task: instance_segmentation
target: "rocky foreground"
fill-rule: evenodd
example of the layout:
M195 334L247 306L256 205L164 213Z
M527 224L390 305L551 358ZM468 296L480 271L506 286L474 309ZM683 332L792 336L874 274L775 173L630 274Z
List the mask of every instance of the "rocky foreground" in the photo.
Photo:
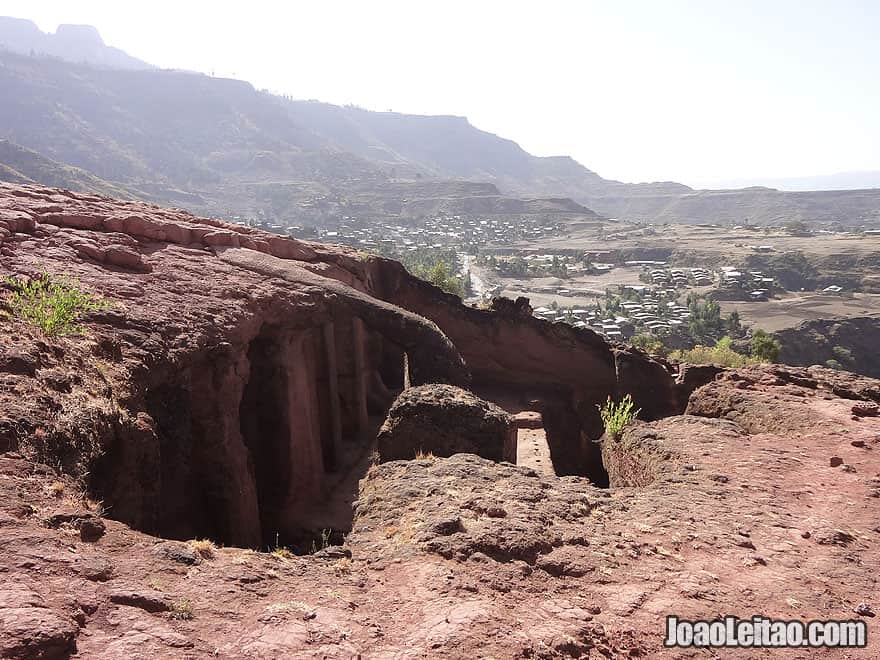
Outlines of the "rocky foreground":
M707 651L662 648L667 613L693 619L760 614L781 619L865 619L869 629L867 650L739 651L739 657L876 657L880 526L880 382L819 368L685 369L606 342L594 334L532 319L523 300L477 311L408 276L398 265L340 249L288 240L156 207L33 187L0 185L0 276L71 275L109 304L87 318L83 334L50 339L7 313L0 322L0 656L16 658L559 657L714 657ZM461 385L505 407L524 405L542 414L553 465L548 473L468 454L391 461L372 453L382 421L405 385ZM631 392L643 417L616 439L603 438L595 404Z

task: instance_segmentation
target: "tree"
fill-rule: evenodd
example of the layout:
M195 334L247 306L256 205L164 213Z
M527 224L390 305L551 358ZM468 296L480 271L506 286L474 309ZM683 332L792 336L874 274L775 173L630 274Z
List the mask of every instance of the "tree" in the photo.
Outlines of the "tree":
M832 352L835 357L835 361L842 365L847 364L852 364L854 359L850 350L846 348L841 346L836 345L832 347Z
M693 364L715 364L726 367L737 368L758 362L758 360L741 354L732 349L732 342L730 336L724 336L716 342L713 347L698 345L691 349L674 351L669 355L673 359Z
M800 220L793 220L785 224L786 231L792 235L797 236L807 236L812 235L806 223Z
M774 362L778 359L781 348L781 344L764 330L758 329L753 334L750 344L750 352L753 357L765 362Z
M464 297L464 287L461 279L450 273L447 264L443 262L438 262L428 270L424 279L445 291L461 297Z
M407 252L400 256L400 260L410 273L437 286L447 292L462 297L466 294L464 278L458 274L458 257L454 249L421 249Z
M714 300L702 300L696 297L689 297L689 310L691 315L689 321L689 329L694 338L701 342L712 339L722 334L724 324L721 317L720 305Z
M651 354L666 355L666 348L661 340L647 333L641 333L634 336L629 340L631 344Z
M740 316L738 311L734 310L730 314L727 322L729 330L734 333L738 333L741 329L741 323Z

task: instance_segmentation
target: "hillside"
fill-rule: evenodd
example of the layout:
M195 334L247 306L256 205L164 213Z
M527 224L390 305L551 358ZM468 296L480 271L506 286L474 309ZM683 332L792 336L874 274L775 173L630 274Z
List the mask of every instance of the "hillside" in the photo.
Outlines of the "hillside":
M694 190L682 184L665 182L631 184L605 179L569 157L535 157L514 142L474 128L464 117L406 115L388 112L374 112L350 106L343 107L311 101L293 101L291 105L298 121L315 133L358 155L390 167L405 165L441 177L450 177L493 182L501 189L520 195L569 197L604 215L653 222L751 222L780 225L794 220L851 225L880 223L880 190L786 192L758 187L735 190Z
M525 151L515 142L475 128L464 117L411 115L389 112L375 112L349 106L343 107L312 101L293 101L290 106L297 119L314 132L352 152L388 166L404 164L423 169L436 176L461 178L493 182L503 189L519 193L550 196L599 197L616 191L630 195L682 194L692 190L685 185L669 182L646 184L625 184L604 179L569 157L536 157Z
M4 139L0 139L0 180L12 183L40 183L49 186L83 192L88 192L125 199L133 199L146 198L144 194L104 180L83 169L63 164L45 157L35 151L22 147Z
M796 327L784 329L775 333L782 345L780 359L787 364L808 366L816 364L832 366L875 378L880 378L880 360L876 348L880 339L880 318L869 316L864 317L820 319L803 322Z
M403 182L417 198L423 182L448 180L494 184L500 195L511 199L568 198L605 216L652 222L744 222L782 224L794 220L846 226L875 225L880 217L880 190L816 192L783 192L766 188L700 192L672 182L632 184L606 180L568 157L536 158L511 141L477 129L463 117L403 115L287 99L256 90L248 83L180 71L110 69L0 52L0 87L6 101L0 108L0 136L57 161L85 169L103 179L149 191L156 199L213 215L272 214L287 222L309 217L341 216L368 189L378 198L390 193L386 183ZM379 216L390 208L406 209L413 196L383 198L367 210ZM479 208L486 202L464 199L460 209ZM430 202L412 206L429 212L436 205ZM285 185L283 196L266 187Z
M98 176L149 192L157 199L207 213L229 215L256 211L294 219L346 213L356 208L364 214L413 213L526 213L550 210L596 216L591 211L566 200L528 201L500 193L495 186L434 178L427 167L373 161L347 150L309 125L309 117L299 115L296 104L256 90L247 83L176 71L128 71L99 69L52 60L0 54L0 85L10 100L0 108L0 134L59 161L94 172Z

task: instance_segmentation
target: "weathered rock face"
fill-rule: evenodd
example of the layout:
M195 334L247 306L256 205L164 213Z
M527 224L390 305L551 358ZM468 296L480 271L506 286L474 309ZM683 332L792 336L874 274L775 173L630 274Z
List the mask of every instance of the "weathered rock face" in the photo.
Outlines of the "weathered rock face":
M849 400L880 402L880 382L848 373L820 367L799 368L774 365L761 365L723 373L714 381L696 390L691 396L685 414L728 419L751 433L781 433L809 429L818 422L807 412L791 415L780 414L780 406L787 403L797 409L805 403L805 389L817 391ZM773 387L774 396L772 400L765 395L761 387Z
M297 528L297 516L323 497L327 476L345 469L359 452L366 452L377 423L370 416L383 416L403 382L406 362L411 382L468 382L467 368L451 343L430 321L364 293L371 286L362 264L345 251L335 251L142 204L34 188L0 185L0 227L6 231L0 250L3 276L29 277L43 271L76 277L88 290L105 295L110 308L89 318L88 335L47 342L22 323L14 322L0 340L3 378L0 445L5 449L21 448L91 478L93 488L117 519L173 539L203 536L253 548L282 541Z
M407 389L395 401L377 437L380 460L384 461L414 458L418 453L446 457L459 453L471 453L495 461L516 462L516 431L512 417L499 407L457 387L444 385L425 385Z
M44 268L71 273L124 304L94 318L103 350L137 374L132 417L140 420L118 435L135 438L114 443L120 455L109 460L161 471L160 442L144 441L145 436L188 438L175 424L194 426L196 439L209 431L220 446L205 450L238 472L251 451L242 430L261 428L233 413L245 397L257 397L267 418L285 418L269 410L271 400L278 409L294 389L315 376L328 394L304 405L314 412L296 419L320 419L320 425L303 421L299 428L331 436L303 454L299 492L315 492L308 484L319 454L326 469L334 467L334 442L355 427L363 428L370 413L383 415L403 381L404 353L412 383L468 384L486 398L498 387L525 400L541 399L556 471L560 474L585 474L596 459L593 441L603 432L595 403L631 392L648 420L683 411L689 389L675 380L676 369L631 349L612 348L593 332L536 320L515 303L479 311L408 275L399 264L382 259L361 260L347 250L300 242L148 205L30 187L3 187L0 226L7 234L3 247L10 271L24 275ZM215 509L218 500L208 482L234 483L217 470L203 479L175 467L166 475L168 483L195 484L204 497L192 498L179 491L152 512L146 509L139 490L108 484L101 489L117 493L119 514L150 529L166 529L172 502L190 502L188 519L209 520L200 510ZM164 401L172 391L180 409L149 411L146 395L150 389L161 392L151 401ZM206 386L227 398L210 404L188 401ZM257 491L239 484L227 499L252 501ZM312 375L271 367L283 355ZM353 364L356 375L339 371L336 379L324 377L331 361L343 371ZM250 462L275 466L290 463L281 455ZM253 384L262 377L260 364L269 364L267 378L275 385ZM166 446L166 457L188 445L184 440ZM147 500L155 502L157 485L146 483ZM187 456L179 455L170 464L190 464ZM5 427L0 419L0 440L12 433ZM216 521L210 527L229 528L228 522Z

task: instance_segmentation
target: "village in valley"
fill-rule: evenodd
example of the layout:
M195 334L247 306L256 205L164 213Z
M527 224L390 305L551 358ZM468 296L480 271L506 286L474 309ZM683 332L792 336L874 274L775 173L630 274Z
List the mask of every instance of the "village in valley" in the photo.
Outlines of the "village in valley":
M494 296L528 297L534 317L591 329L610 340L644 342L647 337L657 346L685 348L730 335L748 338L756 330L778 331L814 317L876 315L880 281L871 255L876 255L880 238L872 225L846 230L834 227L804 232L803 226L770 228L745 225L656 225L617 219L573 218L565 214L476 215L442 214L426 218L359 218L343 216L320 227L261 226L301 238L349 246L361 252L399 259L413 272L478 306L488 304Z

